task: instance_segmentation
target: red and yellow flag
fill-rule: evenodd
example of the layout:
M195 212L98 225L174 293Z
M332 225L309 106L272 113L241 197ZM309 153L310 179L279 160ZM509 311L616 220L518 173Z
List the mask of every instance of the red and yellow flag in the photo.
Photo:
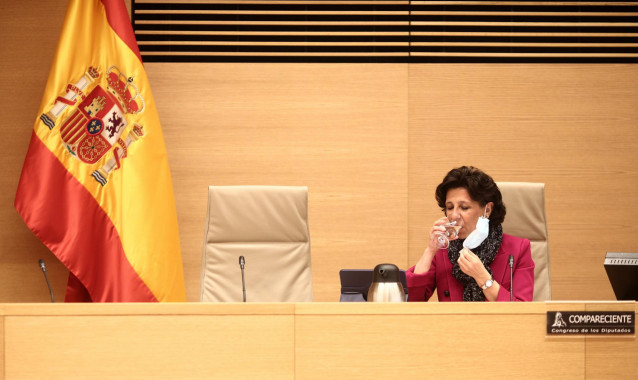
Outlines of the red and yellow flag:
M163 136L154 101L123 0L70 0L63 28L24 164L14 205L30 229L70 270L66 301L122 302L163 301L185 301L182 263L173 190Z

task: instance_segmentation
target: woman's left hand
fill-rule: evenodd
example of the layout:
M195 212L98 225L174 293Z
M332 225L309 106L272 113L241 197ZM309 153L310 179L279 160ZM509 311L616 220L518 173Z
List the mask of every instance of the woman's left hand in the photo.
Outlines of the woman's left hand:
M464 247L460 252L460 255L458 260L459 266L462 271L469 276L473 278L480 284L484 283L490 279L490 275L479 258L473 252L468 249Z

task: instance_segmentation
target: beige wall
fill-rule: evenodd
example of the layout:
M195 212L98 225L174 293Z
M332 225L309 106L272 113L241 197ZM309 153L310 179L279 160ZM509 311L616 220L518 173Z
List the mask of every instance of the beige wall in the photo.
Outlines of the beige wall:
M463 64L181 64L147 63L147 68L164 131L175 188L188 300L197 301L207 185L254 184L308 185L316 301L337 301L339 292L338 273L339 268L369 268L381 262L394 262L404 269L416 261L425 243L425 230L440 213L433 199L434 188L449 168L468 163L488 171L498 181L533 181L546 183L554 299L614 299L602 265L605 251L638 251L634 238L638 229L631 218L638 207L636 166L638 133L638 69L637 65ZM57 297L63 299L67 271L27 229L13 207L15 189L63 19L66 1L27 0L0 3L1 96L0 147L2 153L0 194L0 302L48 301L46 286L37 265L38 257L46 260Z

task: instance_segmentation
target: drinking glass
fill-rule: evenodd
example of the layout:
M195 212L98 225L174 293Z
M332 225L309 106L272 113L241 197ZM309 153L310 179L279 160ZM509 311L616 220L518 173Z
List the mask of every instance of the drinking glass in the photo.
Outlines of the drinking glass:
M462 224L457 221L452 221L454 222L449 222L443 225L447 231L443 232L436 233L437 237L437 245L439 249L444 249L449 247L450 240L454 240L458 237L458 233L462 226Z

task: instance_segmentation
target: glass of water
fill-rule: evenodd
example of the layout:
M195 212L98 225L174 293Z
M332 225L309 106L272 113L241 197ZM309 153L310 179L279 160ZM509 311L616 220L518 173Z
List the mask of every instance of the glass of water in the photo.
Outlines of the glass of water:
M441 232L437 233L437 245L439 249L444 249L449 247L449 242L458 238L458 233L462 226L460 222L456 221L452 221L442 225L446 228L445 232Z

